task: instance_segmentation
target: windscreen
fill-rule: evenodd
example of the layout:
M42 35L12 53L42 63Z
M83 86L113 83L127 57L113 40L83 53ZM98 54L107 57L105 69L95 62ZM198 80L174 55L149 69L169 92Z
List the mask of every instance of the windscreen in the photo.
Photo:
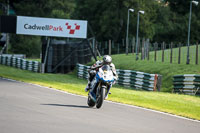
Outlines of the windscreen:
M109 65L103 65L102 68L103 71L110 71L111 69Z

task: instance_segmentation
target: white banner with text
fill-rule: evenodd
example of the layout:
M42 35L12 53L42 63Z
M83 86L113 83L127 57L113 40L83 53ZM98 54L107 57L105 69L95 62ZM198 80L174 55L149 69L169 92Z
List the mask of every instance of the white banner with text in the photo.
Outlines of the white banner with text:
M62 37L79 38L87 38L87 21L77 20L59 19L45 18L33 17L17 16L17 26L16 33L19 34L31 35L48 36Z

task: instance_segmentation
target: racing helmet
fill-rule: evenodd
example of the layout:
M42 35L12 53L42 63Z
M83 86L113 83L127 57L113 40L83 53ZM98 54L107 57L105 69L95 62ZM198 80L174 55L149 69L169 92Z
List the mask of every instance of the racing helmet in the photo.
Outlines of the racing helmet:
M112 59L109 55L105 55L103 58L103 64L111 64L112 60Z

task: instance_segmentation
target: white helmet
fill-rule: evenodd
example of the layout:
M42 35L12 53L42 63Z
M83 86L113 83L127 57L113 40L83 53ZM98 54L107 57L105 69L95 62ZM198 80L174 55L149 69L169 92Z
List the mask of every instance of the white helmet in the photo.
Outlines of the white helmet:
M103 58L103 64L111 64L112 60L112 59L109 55L105 55Z

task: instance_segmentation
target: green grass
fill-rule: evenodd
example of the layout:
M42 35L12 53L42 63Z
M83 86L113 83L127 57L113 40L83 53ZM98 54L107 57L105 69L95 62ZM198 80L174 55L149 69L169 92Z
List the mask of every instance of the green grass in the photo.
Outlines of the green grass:
M27 58L26 60L32 61L36 61L41 62L41 59L33 58Z
M119 86L114 86L111 90L112 94L110 95L108 100L133 105L139 106L152 109L170 113L173 114L190 118L200 120L200 97L183 95L165 93L161 92L153 92L139 91L131 90L130 88L126 88L126 89ZM0 65L0 77L2 77L9 78L26 82L31 83L38 84L44 86L50 87L69 92L81 95L87 96L87 93L83 91L87 83L87 81L83 79L78 79L75 74L75 72L67 74L47 74L35 73L18 69Z
M187 47L182 47L181 50L181 64L178 64L178 48L174 48L173 51L173 61L171 65L170 62L170 50L165 50L165 62L162 62L162 51L157 51L157 60L155 63L154 58L154 52L150 52L150 60L140 60L136 61L136 55L130 54L126 55L124 54L112 55L113 61L116 67L116 69L133 70L140 71L153 74L158 74L162 75L162 86L161 91L164 92L171 92L173 87L173 77L174 75L191 74L200 74L200 52L199 55L199 65L195 65L195 60L196 46L191 46L190 49L190 58L191 60L189 65L186 65L186 55ZM200 51L200 45L199 47L199 53ZM141 57L140 54L139 57ZM92 64L91 62L90 65Z
M171 92L171 91L173 87L173 77L174 75L185 74L200 74L200 65L196 65L192 64L188 65L184 64L174 64L157 62L149 61L146 60L142 61L141 60L137 61L134 60L132 55L127 55L129 56L123 55L114 55L112 56L113 60L114 64L115 64L117 69L132 70L140 71L153 74L158 74L162 75L162 87L161 91L167 92Z

